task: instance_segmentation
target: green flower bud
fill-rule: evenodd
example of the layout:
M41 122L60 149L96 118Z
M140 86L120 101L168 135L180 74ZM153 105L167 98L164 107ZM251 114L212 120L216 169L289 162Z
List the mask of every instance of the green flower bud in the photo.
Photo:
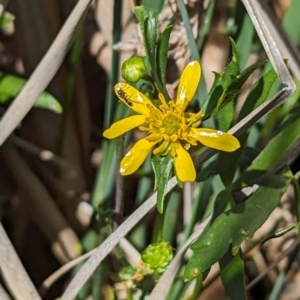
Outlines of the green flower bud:
M122 281L127 281L131 280L131 279L135 274L137 270L135 270L137 269L131 266L127 266L127 267L122 268L120 272L119 273L119 277L121 280Z
M167 267L170 263L173 257L173 248L166 242L162 241L162 242L150 244L141 254L142 260L145 264L149 264L150 267L154 272L159 273L163 273Z
M138 56L134 56L123 62L121 70L122 70L122 76L127 82L134 83L141 79L142 78L146 75L147 75L147 69L144 62L142 58Z

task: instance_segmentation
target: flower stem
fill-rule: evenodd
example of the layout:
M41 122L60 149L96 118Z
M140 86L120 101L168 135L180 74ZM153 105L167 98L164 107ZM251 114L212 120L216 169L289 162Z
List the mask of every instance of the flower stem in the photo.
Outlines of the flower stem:
M159 213L157 210L156 212L155 223L153 237L153 241L155 242L159 242L163 241L163 229L165 213Z
M192 296L189 300L197 300L199 297L203 282L203 277L201 273L196 279L196 281L194 289Z

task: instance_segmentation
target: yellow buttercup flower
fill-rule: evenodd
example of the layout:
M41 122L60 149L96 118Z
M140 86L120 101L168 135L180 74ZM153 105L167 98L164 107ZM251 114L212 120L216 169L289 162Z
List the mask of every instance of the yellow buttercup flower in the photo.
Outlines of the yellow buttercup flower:
M176 174L179 179L184 182L189 181L194 181L196 177L196 171L191 157L187 150L191 145L196 146L198 142L208 147L223 151L229 152L234 151L240 147L239 141L235 137L230 134L213 129L205 128L196 128L201 124L202 116L202 112L194 113L186 113L185 110L192 99L197 89L201 75L201 69L200 65L197 61L193 61L186 66L180 79L176 100L172 100L167 103L162 94L159 94L161 105L157 108L146 96L136 89L128 84L124 83L119 83L115 85L114 89L119 99L127 106L138 114L121 120L111 125L109 129L105 130L103 135L107 138L112 139L117 137L136 127L148 133L146 137L138 141L125 156L121 162L120 171L121 175L128 175L134 173L141 165L151 151L156 155L163 155L171 154L174 160L174 165Z

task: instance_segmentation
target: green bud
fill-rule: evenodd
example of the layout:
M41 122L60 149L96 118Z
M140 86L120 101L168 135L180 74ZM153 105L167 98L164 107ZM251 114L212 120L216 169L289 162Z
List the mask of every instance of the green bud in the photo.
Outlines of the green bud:
M127 267L122 268L120 272L119 273L119 277L121 280L122 281L127 281L131 280L131 279L134 275L136 272L136 268L135 268L131 266L127 266Z
M134 83L141 79L142 78L146 75L147 75L147 69L144 62L142 58L138 56L134 56L123 62L121 70L122 70L122 76L127 82Z
M167 267L170 263L173 257L173 248L166 242L162 241L162 242L150 244L141 254L142 260L145 264L149 264L150 268L155 272L160 274L164 272Z

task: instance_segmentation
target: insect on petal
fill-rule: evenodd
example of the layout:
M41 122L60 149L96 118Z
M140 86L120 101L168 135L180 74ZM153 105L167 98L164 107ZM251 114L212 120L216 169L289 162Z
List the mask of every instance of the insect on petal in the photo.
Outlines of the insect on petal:
M140 114L149 116L150 114L149 110L147 106L148 105L149 105L155 108L155 107L152 103L146 96L136 89L130 85L126 83L119 83L114 86L114 90L118 98L128 107L134 111Z

